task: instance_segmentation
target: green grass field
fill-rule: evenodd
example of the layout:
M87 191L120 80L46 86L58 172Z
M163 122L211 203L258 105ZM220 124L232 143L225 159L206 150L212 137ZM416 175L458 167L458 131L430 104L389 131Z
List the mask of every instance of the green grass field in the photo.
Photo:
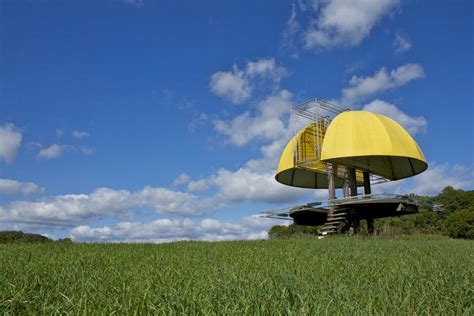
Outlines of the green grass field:
M180 242L165 244L40 244L34 245L20 244L0 245L0 313L25 314L52 313L95 314L125 313L194 314L364 314L474 314L474 242L434 237L384 239L380 238L340 238L221 242Z

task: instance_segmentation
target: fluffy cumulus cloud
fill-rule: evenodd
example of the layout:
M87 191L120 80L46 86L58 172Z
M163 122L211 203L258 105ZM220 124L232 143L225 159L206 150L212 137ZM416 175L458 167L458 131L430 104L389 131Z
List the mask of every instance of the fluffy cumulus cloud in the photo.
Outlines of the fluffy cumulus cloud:
M190 176L189 175L185 173L181 173L173 182L173 186L178 186L187 185L187 190L192 193L195 192L199 192L207 190L209 186L207 179L192 180Z
M398 32L397 31L395 39L393 43L394 48L396 53L401 54L406 52L411 49L412 45L408 38L400 33Z
M414 193L420 195L436 195L443 189L448 186L451 186L457 189L472 189L474 185L474 168L470 166L454 164L430 162L427 170L420 174L412 178L396 181L388 182L373 186L373 193L388 192L399 194L403 194Z
M175 181L186 183L189 192L197 192L215 189L216 194L214 198L224 205L228 205L245 202L270 203L295 203L299 201L303 198L310 198L313 191L309 190L294 188L277 183L274 178L276 169L281 152L291 137L292 133L288 123L286 123L282 120L281 125L275 134L280 135L275 139L270 136L260 148L261 156L258 158L249 160L240 168L233 170L222 168L215 173L205 178L197 180L192 180L188 175L184 176L180 175Z
M227 206L245 202L264 203L294 203L298 202L303 198L311 198L312 190L306 190L287 186L277 183L274 178L279 156L286 141L278 140L262 147L262 156L258 159L250 160L242 167L236 170L231 170L224 168L219 169L217 172L205 178L197 180L189 180L187 183L188 192L192 193L206 191L212 189L215 195L210 199L214 204L222 206Z
M111 217L116 218L128 218L132 215L132 211L139 208L152 208L157 214L164 215L187 216L198 216L203 215L224 205L218 201L211 198L203 198L183 192L153 187L144 187L143 189L133 192L103 188L97 189L90 194L75 194L61 195L37 201L18 201L0 206L0 223L14 223L21 226L33 228L64 228L87 222L92 219Z
M243 146L253 141L257 140L262 142L260 158L248 160L239 170L230 170L222 168L212 175L205 179L206 187L212 187L217 188L217 193L220 198L227 203L254 202L269 203L292 203L298 201L304 197L309 197L311 192L282 185L275 181L274 176L280 154L286 144L291 137L293 131L290 122L292 121L290 110L293 103L293 96L288 90L281 90L266 97L257 104L253 114L249 111L235 117L231 121L214 120L215 129L227 137L227 142L235 146Z
M400 0L314 0L308 7L311 11L312 17L309 26L304 34L304 41L305 47L309 49L316 48L329 48L337 46L355 46L361 43L363 39L367 37L376 24L385 16L387 16L394 12L399 7Z
M349 87L342 90L342 94L341 103L345 105L351 105L356 102L359 102L384 91L405 85L411 81L417 79L424 78L424 71L421 65L417 64L406 64L388 72L384 67L380 69L372 76L363 77L353 76L349 82Z
M236 65L231 72L218 71L211 76L210 88L213 93L226 99L233 103L237 104L242 102L249 98L251 94L252 88L248 79L244 76L244 72L238 69Z
M394 105L384 101L379 100L375 100L361 108L364 110L370 111L375 113L379 113L387 116L391 118L401 124L409 133L413 135L421 132L425 132L428 124L426 119L422 116L409 116Z
M48 159L46 160L58 158L64 154L67 151L72 149L72 146L66 145L57 144L53 144L49 146L50 147L40 149L40 150L37 155L38 158L43 159Z
M34 183L30 182L20 182L16 180L8 179L0 179L0 194L11 195L16 195L18 194L26 196L29 195L44 192L44 188L41 187Z
M187 187L189 192L199 192L209 190L215 190L214 202L218 201L222 205L230 205L247 202L262 203L295 203L300 202L303 198L312 199L313 190L308 190L290 187L280 184L275 181L275 171L281 153L289 138L289 134L279 139L275 140L261 147L261 157L249 160L245 163L243 167L233 170L222 168L215 173L205 178L197 180L189 180ZM317 198L321 197L321 192L318 192ZM326 192L322 195L325 196Z
M275 170L278 164L280 156L285 146L288 142L291 136L290 128L287 128L286 131L285 136L275 140L270 143L264 145L260 148L261 156L260 158L248 160L245 165L245 168L252 172L256 172L263 173Z
M204 179L199 179L201 180L191 181L188 184L188 191L191 192L199 192L207 190L209 186L208 182Z
M214 121L214 125L216 130L227 137L230 144L237 146L242 146L254 139L274 140L282 137L286 131L285 115L289 113L292 103L292 94L286 90L282 90L277 93L266 98L257 105L256 115L252 115L250 112L246 112L236 117L229 122L218 120Z
M422 195L433 195L438 194L441 190L447 186L451 186L460 189L468 189L473 187L474 183L474 169L469 166L444 164L430 163L429 168L423 173L413 178L413 184L409 187L411 192Z
M270 227L277 224L281 224L280 221L264 218L251 216L243 218L239 224L224 222L213 219L204 219L200 221L194 221L186 218L182 219L162 219L153 221L148 223L136 222L121 222L115 225L93 228L84 225L76 227L71 230L71 236L74 240L81 241L129 242L165 242L179 240L189 240L187 239L214 241L242 239L264 239L268 237L267 232Z
M245 69L245 74L249 79L256 78L269 79L276 84L280 82L283 77L287 74L287 70L283 67L278 65L277 64L274 58L264 58L257 60L248 62Z
M265 172L253 171L246 167L241 168L236 171L230 171L226 169L221 169L214 175L209 180L219 188L219 194L223 200L230 202L253 202L276 203L288 203L296 201L308 195L310 191L306 190L285 186L276 182L274 178L274 172Z
M244 69L242 71L236 64L231 71L219 71L211 75L210 87L211 92L235 104L238 104L250 98L255 85L257 84L259 80L267 79L277 85L286 74L286 70L283 66L278 66L274 58L263 58L258 60L248 62Z
M142 205L147 205L153 207L158 214L170 214L184 216L198 216L203 215L215 209L220 206L222 206L219 201L213 198L203 198L190 194L178 191L174 191L163 188L145 187L144 189L134 194L138 202Z
M14 161L19 147L20 147L22 139L22 132L11 123L6 123L0 127L0 160L3 160L5 163L10 164Z
M65 144L53 144L45 148L41 148L41 144L37 145L40 149L37 155L37 159L48 160L55 159L60 157L64 155L65 153L70 152L77 152L81 153L85 155L93 155L95 152L95 148L88 146L76 146Z

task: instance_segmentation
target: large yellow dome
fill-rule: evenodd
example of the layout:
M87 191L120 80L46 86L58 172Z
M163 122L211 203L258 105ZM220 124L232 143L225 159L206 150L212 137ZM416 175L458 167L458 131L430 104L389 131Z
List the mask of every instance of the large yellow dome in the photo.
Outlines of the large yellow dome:
M386 116L366 111L347 111L336 116L329 126L325 135L321 153L321 160L362 170L393 180L403 179L420 173L427 169L427 163L421 150L415 141L401 125Z
M280 183L296 187L321 189L328 188L327 164L319 159L320 153L314 151L321 147L323 143L326 126L321 120L310 124L298 132L287 144L281 155L275 179ZM335 186L340 189L343 184L343 176L345 169L341 167L335 167ZM358 170L356 174L358 186L363 184L363 174Z

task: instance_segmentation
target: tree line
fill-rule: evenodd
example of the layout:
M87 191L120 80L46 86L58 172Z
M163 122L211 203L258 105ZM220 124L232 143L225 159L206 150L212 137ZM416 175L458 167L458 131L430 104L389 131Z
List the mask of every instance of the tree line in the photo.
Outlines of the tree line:
M0 231L0 244L5 243L50 243L54 242L65 243L72 243L72 239L68 238L59 239L55 241L45 236L39 234L27 233L20 231Z

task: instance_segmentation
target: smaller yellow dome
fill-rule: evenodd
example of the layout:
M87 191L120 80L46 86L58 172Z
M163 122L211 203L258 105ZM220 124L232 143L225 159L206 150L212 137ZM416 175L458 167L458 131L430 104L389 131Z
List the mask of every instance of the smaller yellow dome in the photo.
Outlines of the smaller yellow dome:
M287 144L281 155L275 179L279 182L286 185L305 188L322 189L328 188L327 164L319 159L319 153L314 151L320 148L323 142L326 127L325 122L319 121L310 124L298 132ZM344 168L335 166L335 186L340 189L343 186ZM358 185L363 185L363 175L361 171L357 171L356 176Z
M347 111L336 116L327 129L324 140L321 153L321 160L359 169L393 180L403 179L420 173L427 169L427 164L424 155L415 141L401 125L386 116L366 111Z

